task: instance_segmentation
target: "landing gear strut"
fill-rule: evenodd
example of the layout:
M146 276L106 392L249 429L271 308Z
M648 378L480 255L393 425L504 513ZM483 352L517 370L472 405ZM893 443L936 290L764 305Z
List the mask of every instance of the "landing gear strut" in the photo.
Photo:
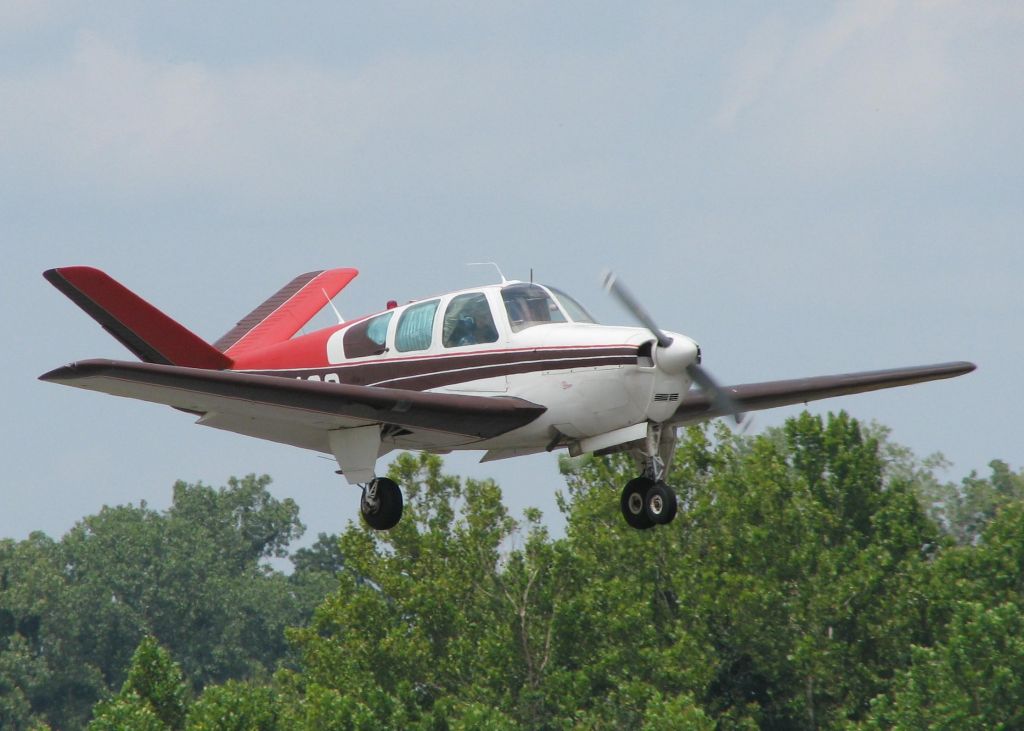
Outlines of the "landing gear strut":
M403 512L403 499L401 491L397 483L387 478L375 478L363 486L360 504L360 511L364 519L369 526L377 530L387 530L398 524Z
M674 428L663 429L661 424L650 423L644 446L635 450L634 455L642 469L642 475L628 482L622 491L620 506L625 520L631 527L642 530L669 523L675 518L677 511L677 497L664 480L673 455L677 439Z

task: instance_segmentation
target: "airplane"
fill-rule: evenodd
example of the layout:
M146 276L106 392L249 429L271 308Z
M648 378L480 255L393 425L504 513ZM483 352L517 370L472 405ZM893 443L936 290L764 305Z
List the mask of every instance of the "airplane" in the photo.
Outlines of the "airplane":
M295 335L359 274L355 268L322 269L297 276L252 311L216 342L208 343L103 272L85 265L48 269L43 276L139 358L139 362L102 359L79 360L41 375L41 380L170 406L197 417L197 424L332 455L347 483L361 488L360 513L371 529L387 530L398 524L404 510L401 487L375 472L376 460L395 449L445 454L455 450L484 450L483 462L566 448L571 456L629 451L637 460L639 474L621 489L620 508L627 525L640 530L672 522L678 502L668 480L679 427L723 416L740 423L745 412L959 376L976 369L969 361L744 384L721 387L702 364L701 347L684 334L663 331L622 283L609 273L604 285L643 327L599 325L583 306L559 288L510 279L399 304L392 300L383 311L303 334Z

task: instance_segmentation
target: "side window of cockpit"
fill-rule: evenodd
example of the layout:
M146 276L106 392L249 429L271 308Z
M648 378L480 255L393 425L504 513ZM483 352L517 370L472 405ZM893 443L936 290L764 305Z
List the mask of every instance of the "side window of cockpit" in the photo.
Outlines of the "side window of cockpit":
M486 296L482 293L471 293L460 295L452 299L445 312L442 335L443 347L457 347L481 343L489 343L497 341L498 335Z
M548 289L555 295L562 307L568 314L574 322L596 324L596 322L587 310L574 299L562 291L552 286L548 285Z
M385 350L386 337L389 323L394 313L388 312L381 315L367 319L354 325L347 330L343 337L344 350L346 358L356 358L382 354Z
M404 352L428 349L431 346L434 317L439 304L438 299L410 306L402 313L398 323L395 339L395 346L398 351Z
M564 316L554 301L543 288L531 284L516 284L502 288L502 296L512 331L517 332L536 325L566 321Z

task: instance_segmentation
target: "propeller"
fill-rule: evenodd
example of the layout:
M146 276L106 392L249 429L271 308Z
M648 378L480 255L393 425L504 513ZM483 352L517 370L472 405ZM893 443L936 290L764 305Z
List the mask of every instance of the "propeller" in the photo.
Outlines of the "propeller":
M671 346L674 340L656 325L655 321L628 289L611 271L606 271L603 279L605 289L617 299L655 338L658 346L661 350L658 362L666 361L671 364ZM733 417L737 426L743 421L744 415L739 405L725 389L721 388L709 372L698 363L691 361L685 364L684 369L693 382L708 396L714 409ZM675 370L671 366L665 370Z

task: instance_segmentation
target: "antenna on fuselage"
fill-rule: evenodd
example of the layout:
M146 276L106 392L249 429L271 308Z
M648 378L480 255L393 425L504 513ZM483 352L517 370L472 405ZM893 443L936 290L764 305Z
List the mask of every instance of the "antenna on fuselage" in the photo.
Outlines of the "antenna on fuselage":
M508 281L502 272L498 264L494 262L474 262L472 263L467 263L467 266L492 266L496 269L498 273L501 278L501 284L505 285Z
M333 301L325 289L321 289L326 298L328 303L336 316L338 320L338 324L344 324L344 319L334 304Z

